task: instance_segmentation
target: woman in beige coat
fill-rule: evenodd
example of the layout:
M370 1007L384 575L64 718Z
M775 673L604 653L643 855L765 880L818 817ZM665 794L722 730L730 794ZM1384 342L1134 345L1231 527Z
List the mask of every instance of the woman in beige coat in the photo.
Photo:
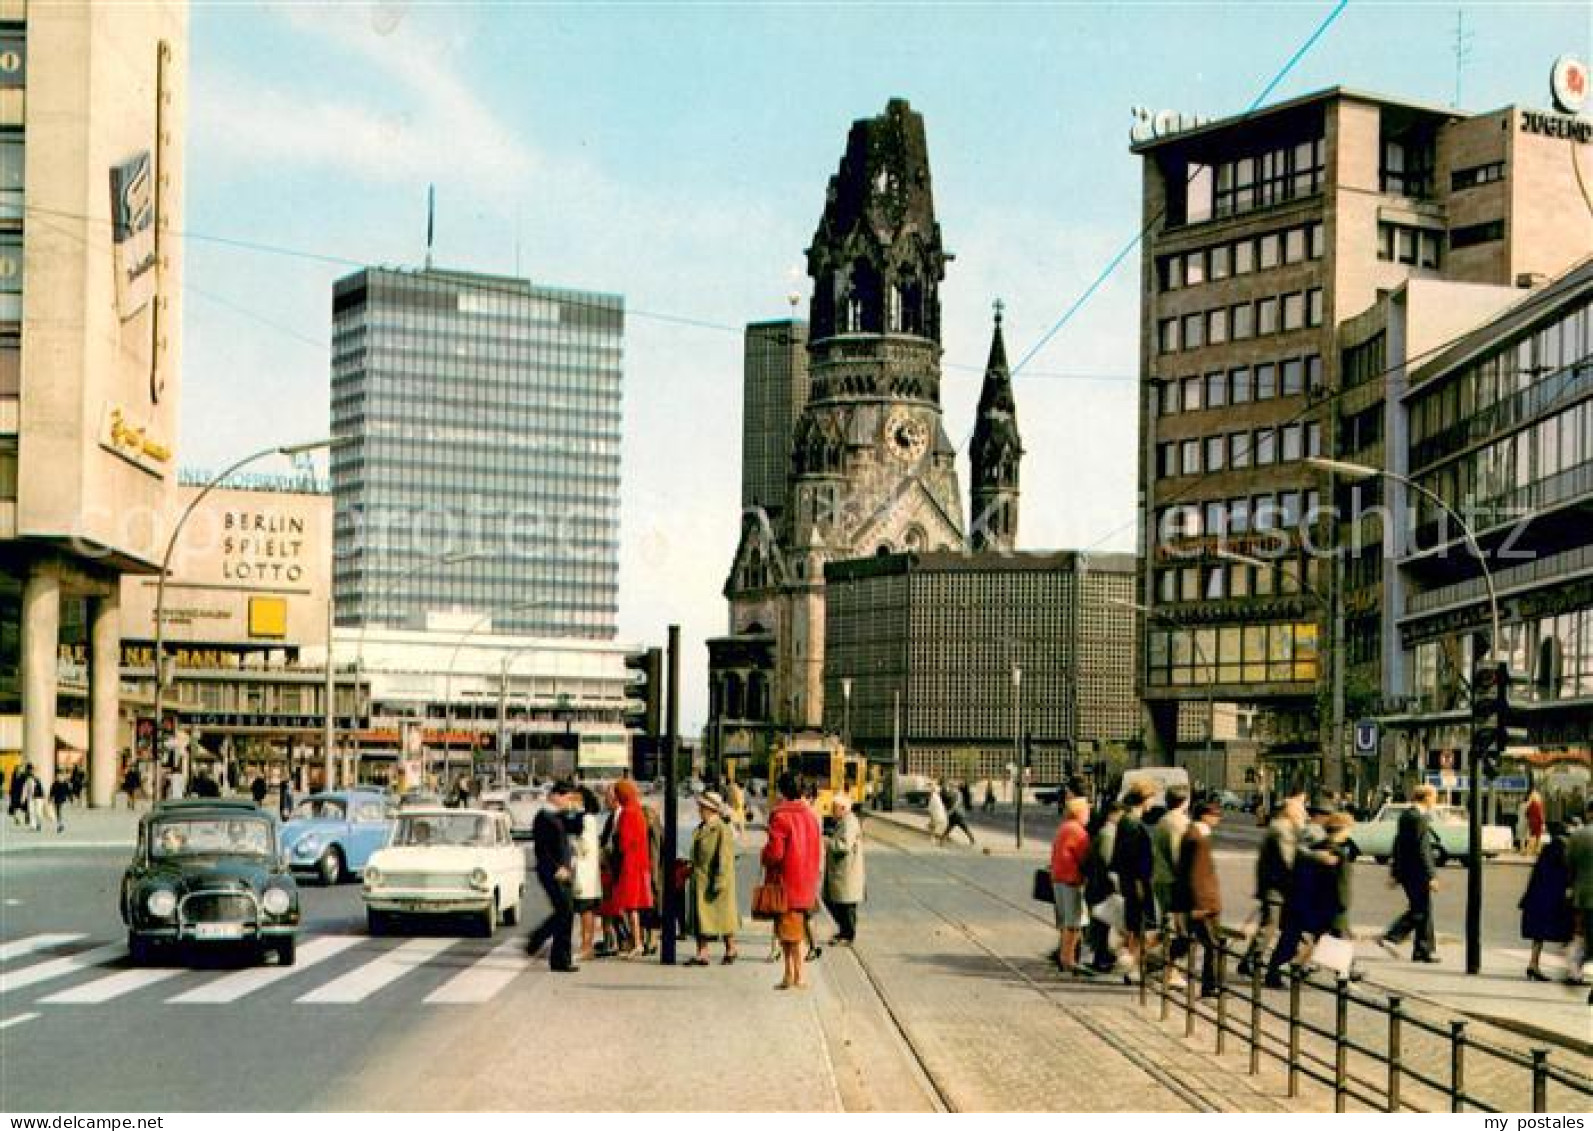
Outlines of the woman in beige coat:
M833 829L825 838L826 868L823 899L837 927L833 942L838 945L851 945L855 939L858 905L864 899L865 879L864 852L860 821L853 809L851 797L841 792L832 800L832 812L835 819Z
M718 793L708 792L698 798L700 823L694 834L691 852L691 873L690 928L697 941L697 955L684 964L691 966L708 966L708 944L712 938L722 938L724 945L723 965L731 965L737 957L735 935L740 928L735 869L735 834L725 818L726 806Z

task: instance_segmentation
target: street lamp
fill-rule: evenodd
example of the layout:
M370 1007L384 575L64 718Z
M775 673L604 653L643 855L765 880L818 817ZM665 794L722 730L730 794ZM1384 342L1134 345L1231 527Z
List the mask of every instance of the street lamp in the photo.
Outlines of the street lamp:
M849 751L851 746L850 723L850 707L854 680L850 677L843 677L841 681L843 693L843 729L842 733L844 750Z
M1207 725L1205 729L1204 756L1207 772L1210 771L1213 749L1215 714L1212 688L1217 678L1217 668L1212 659L1206 655L1200 645L1198 633L1191 630L1189 637L1199 666L1210 670L1210 677L1205 683ZM1165 623L1177 625L1177 621L1156 609L1138 602L1120 598L1108 598L1106 603L1131 609L1149 618L1161 620ZM1223 771L1223 789L1228 788L1227 771L1226 747ZM1174 747L1176 752L1177 739L1175 727Z
M1353 481L1382 477L1398 482L1430 501L1459 526L1465 542L1480 566L1489 604L1490 620L1489 657L1497 656L1501 640L1500 614L1495 580L1472 527L1439 495L1402 473L1349 462L1322 458L1313 458L1306 461L1318 468ZM1469 795L1468 814L1469 840L1467 857L1466 946L1466 970L1468 975L1478 975L1481 965L1481 926L1483 897L1482 816L1482 783L1480 759L1476 757L1476 739L1474 726L1468 760Z
M359 678L363 670L363 651L370 622L374 611L383 608L387 600L397 593L402 585L430 569L493 557L495 552L481 549L473 551L451 551L422 561L403 571L376 589L361 620L354 661L356 708L357 714ZM329 606L328 625L328 658L330 664L333 621ZM331 698L328 694L327 717L332 717ZM329 777L328 789L333 785ZM368 698L367 706L372 705Z
M1021 689L1023 670L1017 662L1013 661L1011 667L1011 677L1013 693L1013 735L1016 788L1015 793L1015 846L1020 850L1023 846L1023 808L1025 777L1021 724Z
M526 611L546 604L546 600L534 600L484 612L459 638L454 649L445 675L444 758L444 775L451 763L452 728L453 724L452 681L457 662L465 643L496 616ZM472 746L472 769L474 755Z
M282 455L289 458L332 447L345 441L328 438L311 442L292 445L276 445L259 450L235 462L211 478L200 490L183 511L169 536L163 555L157 581L154 632L154 734L155 754L152 787L158 801L162 795L163 761L163 704L166 682L164 650L165 594L170 565L180 534L190 517L210 492L247 465L271 455Z

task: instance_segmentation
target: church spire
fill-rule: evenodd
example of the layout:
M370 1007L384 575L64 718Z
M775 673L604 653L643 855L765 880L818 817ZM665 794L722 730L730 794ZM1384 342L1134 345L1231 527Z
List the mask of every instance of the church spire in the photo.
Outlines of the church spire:
M988 363L979 401L971 449L971 542L973 550L1011 551L1016 545L1019 489L1019 467L1023 451L1016 420L1016 409L1003 335L1004 303L998 298L994 304L994 327Z

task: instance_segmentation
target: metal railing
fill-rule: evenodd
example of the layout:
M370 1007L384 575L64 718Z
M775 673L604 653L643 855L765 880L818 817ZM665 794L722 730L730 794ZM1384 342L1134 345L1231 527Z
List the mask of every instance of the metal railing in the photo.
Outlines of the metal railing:
M1377 1112L1430 1111L1445 1103L1449 1112L1588 1110L1593 1104L1593 1076L1560 1066L1546 1047L1509 1048L1503 1031L1460 1018L1425 1016L1400 995L1360 986L1355 981L1289 966L1283 1006L1269 998L1261 956L1250 964L1248 977L1230 983L1227 970L1242 936L1229 932L1220 939L1217 960L1218 987L1214 998L1197 997L1201 973L1196 960L1201 944L1192 938L1183 962L1181 987L1172 984L1171 932L1163 932L1155 955L1142 946L1138 964L1138 995L1142 1009L1156 996L1161 1021L1182 1007L1185 1038L1194 1038L1202 1024L1211 1027L1216 1055L1226 1054L1230 1037L1248 1044L1248 1074L1259 1075L1265 1057L1279 1062L1285 1069L1287 1097L1298 1098L1303 1078L1332 1090L1335 1112L1344 1112L1351 1101ZM1379 1019L1370 1026L1354 1024L1369 1017Z

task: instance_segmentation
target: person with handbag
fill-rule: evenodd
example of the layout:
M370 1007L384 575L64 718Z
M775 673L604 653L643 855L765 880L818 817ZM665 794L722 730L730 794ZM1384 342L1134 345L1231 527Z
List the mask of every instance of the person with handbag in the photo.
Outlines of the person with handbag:
M1089 815L1089 804L1086 798L1075 796L1065 801L1065 818L1060 825L1052 846L1050 868L1056 925L1059 931L1058 966L1063 973L1086 976L1091 972L1079 963L1078 956L1081 931L1088 925L1089 914L1085 898L1085 873L1090 851L1090 838L1086 828Z
M832 940L836 945L850 945L855 941L857 924L857 908L864 898L865 882L864 854L861 824L854 810L851 797L845 793L837 793L832 800L834 828L825 838L827 860L824 884L824 902L836 924L836 932Z
M689 915L691 931L697 942L696 955L685 965L704 966L709 965L708 944L714 938L722 939L724 948L722 964L731 966L737 958L735 935L740 929L735 870L735 836L733 826L727 821L728 807L718 793L708 791L697 798L700 822L694 833L691 850Z
M807 913L815 906L822 869L822 833L817 815L801 801L802 790L795 776L787 771L778 778L777 789L780 799L769 814L767 840L760 859L765 870L764 882L755 893L754 916L773 919L784 962L783 978L775 989L805 988L803 973L803 949Z

